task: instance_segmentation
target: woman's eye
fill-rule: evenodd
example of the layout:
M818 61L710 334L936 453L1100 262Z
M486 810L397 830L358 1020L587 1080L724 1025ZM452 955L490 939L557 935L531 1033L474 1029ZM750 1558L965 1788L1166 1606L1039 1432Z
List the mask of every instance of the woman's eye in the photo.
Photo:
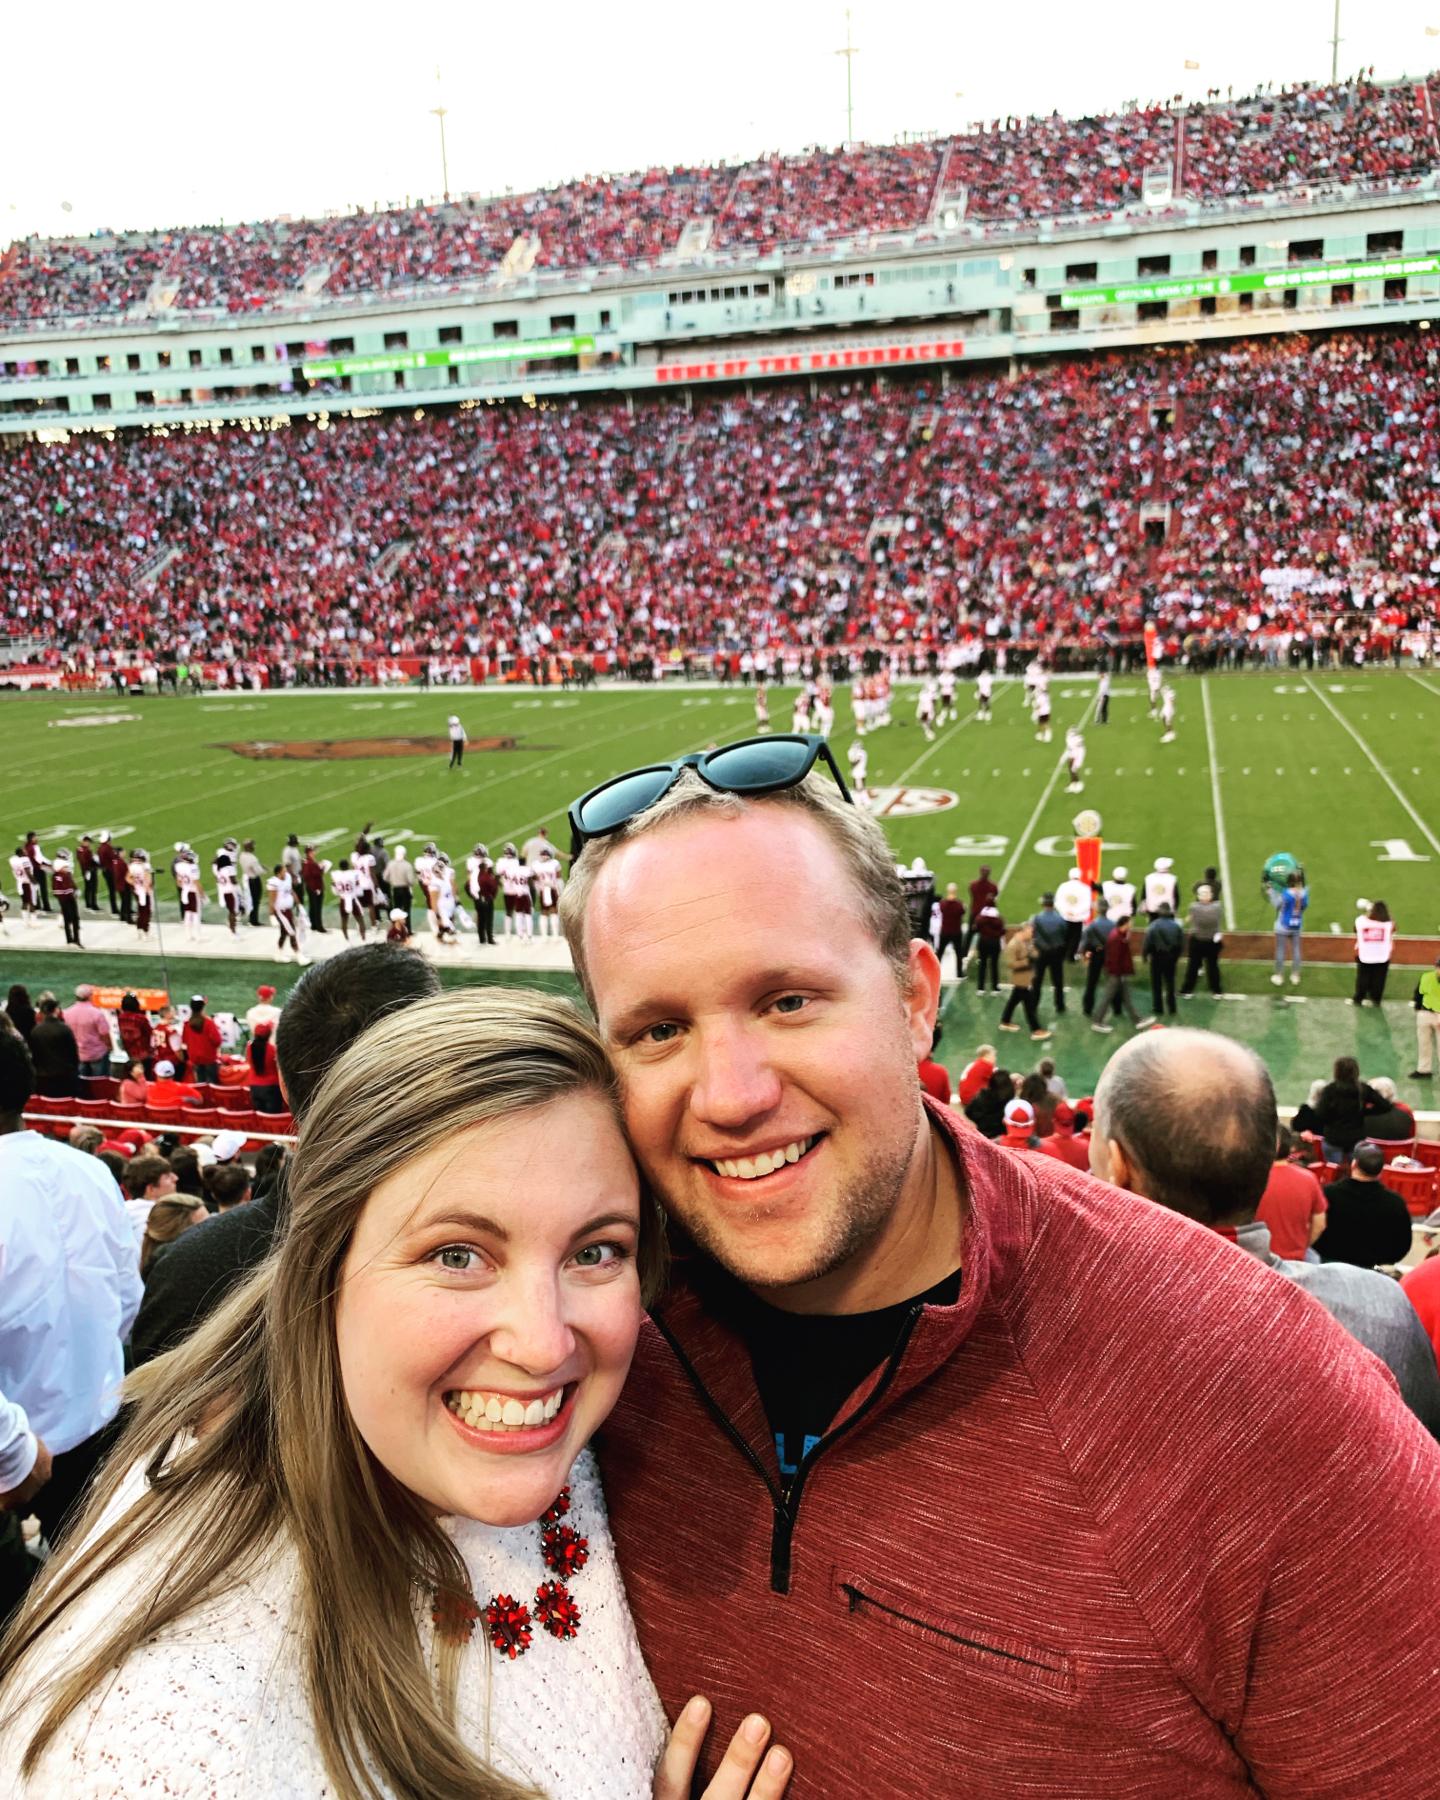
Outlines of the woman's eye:
M581 1268L598 1268L610 1266L623 1259L626 1253L623 1247L614 1243L607 1242L588 1246L576 1253L574 1260Z
M478 1253L466 1246L453 1245L444 1247L435 1253L431 1259L443 1268L456 1272L469 1272L479 1266Z

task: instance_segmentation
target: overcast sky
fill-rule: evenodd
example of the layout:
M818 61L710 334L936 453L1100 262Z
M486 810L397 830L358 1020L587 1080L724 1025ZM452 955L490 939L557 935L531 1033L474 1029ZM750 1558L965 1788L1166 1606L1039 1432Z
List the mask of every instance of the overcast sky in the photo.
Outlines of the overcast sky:
M434 194L441 189L438 126L428 109L445 104L451 192L519 190L587 173L837 144L845 137L845 6L812 0L735 0L699 6L560 0L501 9L445 0L321 7L315 0L258 0L239 8L138 0L119 7L81 0L56 8L15 0L0 38L6 73L0 133L0 242L18 235L271 217ZM1011 113L1116 109L1126 101L1329 75L1333 0L1216 0L1177 9L1146 0L1023 0L1015 6L968 0L854 0L854 135L880 141ZM1342 0L1341 74L1373 63L1381 76L1422 73L1439 62L1440 0Z

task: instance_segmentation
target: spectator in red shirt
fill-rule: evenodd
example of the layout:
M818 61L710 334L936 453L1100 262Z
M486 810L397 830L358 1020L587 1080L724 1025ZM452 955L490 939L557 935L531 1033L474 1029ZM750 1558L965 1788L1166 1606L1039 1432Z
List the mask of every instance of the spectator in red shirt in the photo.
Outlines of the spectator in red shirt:
M989 1082L995 1070L996 1051L994 1046L983 1044L977 1047L974 1057L962 1072L958 1092L958 1103L962 1108L967 1107Z
M204 995L193 995L189 1013L182 1027L181 1038L189 1079L200 1083L215 1084L219 1082L219 1060L221 1048L221 1033L214 1020L205 1013L206 1000Z
M118 1027L122 1047L130 1061L142 1063L149 1073L152 1061L153 1037L151 1024L136 995L128 991L123 997L118 1015Z
M1299 1262L1324 1230L1328 1203L1318 1178L1307 1168L1292 1161L1298 1140L1283 1126L1278 1132L1276 1156L1255 1216L1269 1229L1272 1251L1283 1259Z
M1400 1285L1407 1299L1411 1302L1440 1360L1440 1247L1431 1250L1422 1262L1402 1275Z
M175 1065L167 1059L159 1059L154 1066L154 1078L150 1081L146 1104L155 1108L176 1108L186 1099L197 1099L201 1097L197 1088L189 1083L182 1083L176 1079Z
M1017 1096L1007 1104L1004 1110L1004 1130L997 1141L1003 1147L1009 1149L1032 1150L1039 1148L1040 1140L1036 1133L1035 1111L1030 1102Z
M998 896L998 887L991 878L990 865L981 865L976 878L968 886L970 900L969 911L969 927L965 942L965 954L967 955L975 940L980 916L986 907L993 905Z
M942 1029L938 1021L933 1032L929 1056L921 1059L918 1066L920 1083L924 1090L945 1105L950 1105L952 1089L948 1071L934 1058L942 1036Z
M1140 1020L1130 994L1130 982L1134 974L1134 963L1130 942L1129 919L1120 918L1106 941L1104 952L1105 975L1108 987L1092 1022L1092 1030L1107 1034L1114 1029L1105 1016L1111 1010L1125 1010L1133 1025L1139 1026Z
M1074 1108L1066 1101L1059 1101L1055 1107L1052 1134L1041 1138L1038 1147L1040 1151L1075 1168L1089 1170L1089 1135L1075 1130L1076 1118Z

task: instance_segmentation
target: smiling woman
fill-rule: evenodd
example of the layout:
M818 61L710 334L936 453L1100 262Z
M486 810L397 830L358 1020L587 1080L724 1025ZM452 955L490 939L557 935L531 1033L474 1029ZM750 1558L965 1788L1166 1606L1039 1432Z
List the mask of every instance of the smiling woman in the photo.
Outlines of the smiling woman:
M0 1654L0 1791L34 1795L158 1788L174 1796L375 1796L645 1800L665 1742L665 1721L635 1641L588 1442L617 1399L663 1259L662 1228L618 1127L611 1070L595 1032L569 1004L529 991L466 988L381 1018L332 1068L313 1098L288 1184L292 1217L281 1247L245 1288L183 1346L132 1377L133 1419L64 1555L50 1565ZM789 1776L785 1759L755 1779L769 1727L731 1754L724 1796L775 1797ZM675 1732L653 1792L688 1792L698 1736L693 1714ZM604 1731L575 1732L576 1714L605 1721Z

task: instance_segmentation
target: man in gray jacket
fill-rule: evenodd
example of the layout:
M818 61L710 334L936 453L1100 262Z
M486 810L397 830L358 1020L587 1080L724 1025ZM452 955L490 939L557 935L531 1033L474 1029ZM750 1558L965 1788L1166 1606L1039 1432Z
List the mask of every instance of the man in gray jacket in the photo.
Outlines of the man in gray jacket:
M1038 999L1048 971L1053 985L1055 1011L1058 1016L1065 1012L1064 965L1066 957L1067 935L1066 921L1056 907L1054 894L1046 893L1042 896L1041 909L1031 920L1036 958L1035 979Z
M1081 935L1079 953L1088 966L1081 1010L1087 1018L1092 1017L1099 985L1103 977L1106 941L1115 927L1114 922L1109 916L1109 904L1103 897L1096 896L1094 915L1085 927Z
M1194 901L1188 912L1189 941L1187 964L1181 995L1185 997L1193 996L1200 969L1204 967L1211 996L1218 996L1221 992L1219 965L1221 942L1222 910L1215 888L1204 882L1196 886Z
M1158 1019L1167 1013L1173 1016L1177 1011L1175 978L1183 943L1183 932L1173 915L1173 909L1169 902L1161 902L1143 937L1143 955L1150 968L1153 1016Z
M1233 1239L1240 1248L1312 1295L1347 1331L1391 1368L1404 1400L1433 1436L1440 1438L1440 1380L1434 1350L1415 1310L1396 1281L1373 1270L1342 1263L1316 1264L1283 1260L1271 1253L1268 1229L1254 1218L1273 1160L1278 1116L1266 1066L1249 1048L1213 1032L1175 1029L1133 1037L1108 1062L1096 1087L1090 1168L1098 1177L1185 1215Z

